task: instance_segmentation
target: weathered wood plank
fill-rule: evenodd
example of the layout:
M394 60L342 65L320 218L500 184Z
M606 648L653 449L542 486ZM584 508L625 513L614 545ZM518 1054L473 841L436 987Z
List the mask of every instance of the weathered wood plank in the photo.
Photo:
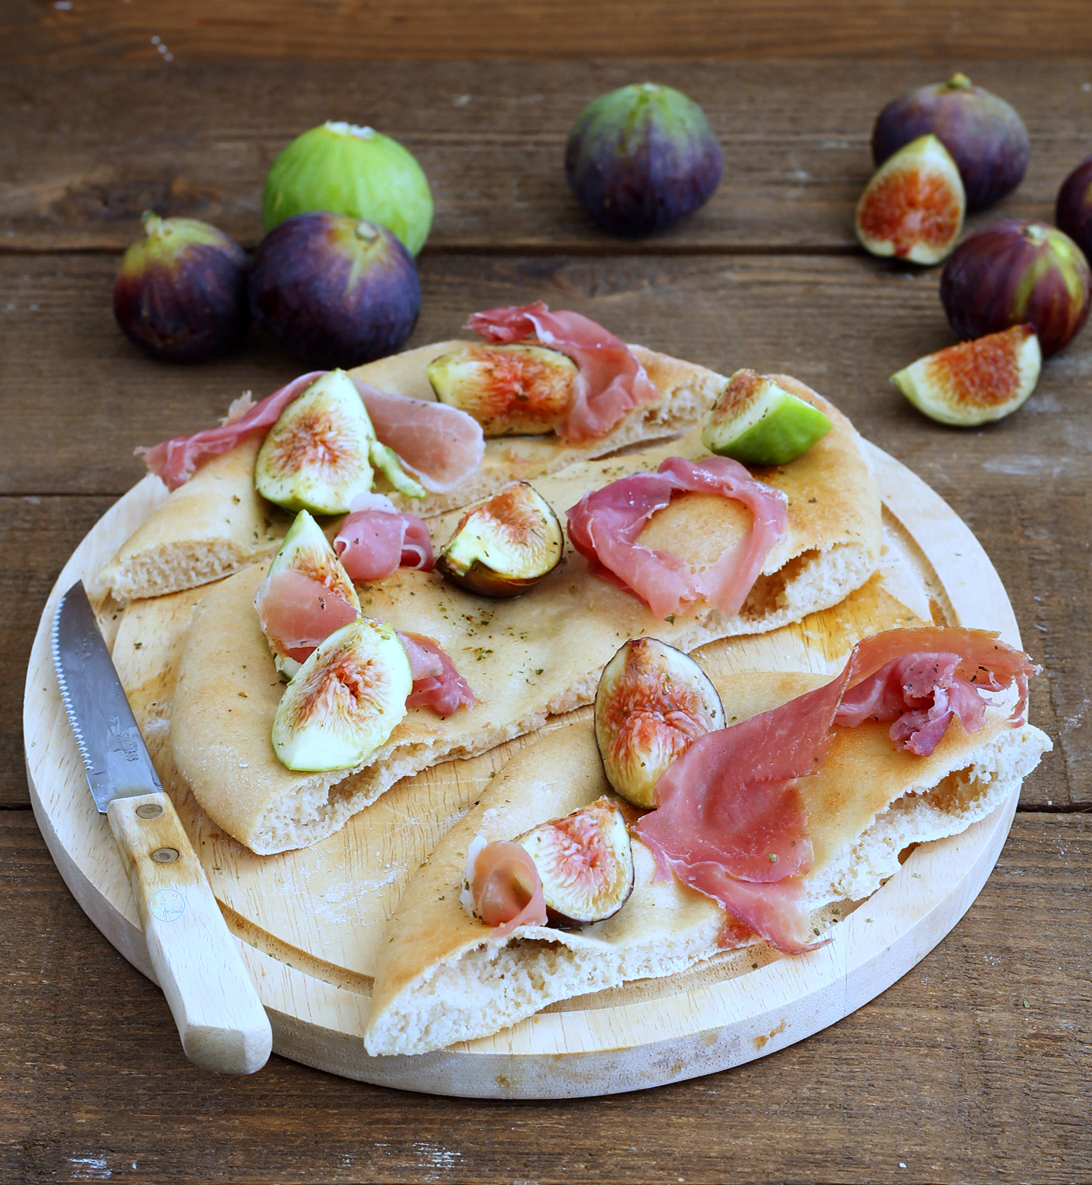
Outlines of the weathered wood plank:
M1087 934L1092 921L1085 871L1092 854L1092 818L1022 814L982 895L953 933L902 981L838 1025L786 1051L728 1072L646 1093L590 1100L505 1105L403 1094L338 1079L277 1058L252 1079L229 1079L203 1074L183 1060L163 997L100 937L68 894L27 811L0 813L0 924L7 939L0 1058L7 1069L0 1177L19 1181L160 1180L232 1179L241 1183L373 1180L677 1182L711 1180L1062 1182L1087 1179L1092 1170L1086 1108L1090 994Z
M461 0L437 4L423 0L335 3L331 0L236 0L229 12L212 0L174 7L136 0L120 5L101 0L46 6L18 0L8 5L2 24L6 60L25 55L44 61L83 62L119 58L138 61L279 58L337 59L368 58L482 59L604 56L711 57L719 58L864 56L894 59L914 55L948 59L990 56L1051 57L1092 52L1092 34L1082 0L1052 0L1033 9L1014 2L920 0L912 6L893 0L864 5L845 0L814 6L795 0L746 1L728 6L707 0L679 6L660 0L635 5L614 0L589 5L570 0L540 0L513 5L497 0Z
M691 65L638 61L545 63L313 63L194 66L179 62L63 71L9 68L0 73L0 115L7 131L0 145L0 250L122 249L139 235L139 216L145 208L209 220L248 245L260 238L261 191L269 164L295 135L330 118L370 124L400 140L417 155L435 191L436 217L427 250L621 252L856 250L852 211L872 169L868 143L874 117L886 101L912 87L941 79L953 68L949 62L860 62L852 64L734 62ZM703 105L725 150L725 177L711 202L690 221L644 243L619 240L596 228L567 190L562 167L564 144L573 121L586 102L609 88L650 77L682 88ZM1028 174L1020 189L996 209L973 218L972 226L999 215L1050 219L1059 183L1089 151L1092 75L1083 60L1045 64L982 61L972 71L975 80L1007 97L1025 117L1034 146Z

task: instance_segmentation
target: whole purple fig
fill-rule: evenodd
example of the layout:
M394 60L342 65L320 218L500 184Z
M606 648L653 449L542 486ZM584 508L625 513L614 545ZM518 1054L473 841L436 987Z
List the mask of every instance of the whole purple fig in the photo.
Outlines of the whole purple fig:
M993 223L965 239L948 259L941 276L940 297L951 326L962 339L974 339L1028 322L1036 328L1044 358L1058 351L1076 335L1086 320L1092 300L1092 274L1083 253L1066 234L1042 223L1011 221Z
M161 218L149 210L141 217L146 236L129 247L123 258L113 291L113 308L117 322L128 338L155 358L183 362L200 362L225 352L239 340L251 320L247 300L247 257L232 239L208 223L186 218Z
M249 287L250 306L259 328L302 360L323 368L347 368L396 352L410 336L420 311L421 289L412 259L397 238L375 223L317 211L298 215L279 223L260 243L253 258Z
M1069 175L1063 183L1056 200L1055 221L1058 228L1071 237L1082 250L1086 258L1092 261L1092 155L1080 163Z
M872 156L876 167L904 145L926 134L934 134L941 140L957 164L964 185L968 212L985 208L1016 188L1024 177L1030 151L1028 131L1013 106L983 88L974 85L960 72L945 83L922 87L888 104L877 117L872 134Z
M565 152L565 174L573 194L588 213L605 228L620 235L641 236L667 228L699 208L711 197L719 182L723 166L722 152L703 111L691 99L670 87L649 83L626 86L595 99L578 117L570 133Z

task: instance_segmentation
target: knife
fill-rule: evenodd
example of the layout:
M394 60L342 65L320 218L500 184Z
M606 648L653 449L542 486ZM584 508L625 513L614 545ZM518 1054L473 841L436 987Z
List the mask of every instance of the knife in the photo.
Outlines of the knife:
M273 1038L269 1020L200 864L169 797L164 793L81 581L63 596L53 621L52 650L62 697L86 772L88 784L99 812L106 814L136 900L152 965L178 1028L187 1058L202 1068L229 1074L251 1074L266 1064Z

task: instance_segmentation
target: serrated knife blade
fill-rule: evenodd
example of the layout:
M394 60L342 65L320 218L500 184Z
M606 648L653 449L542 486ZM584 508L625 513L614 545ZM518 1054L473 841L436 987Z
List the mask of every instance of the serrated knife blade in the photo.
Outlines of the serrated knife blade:
M61 598L52 625L52 652L61 693L96 808L106 814L135 897L148 948L149 958L174 1017L187 1057L202 1068L233 1074L250 1074L264 1065L272 1048L270 1022L203 870L169 797L165 795L81 581Z

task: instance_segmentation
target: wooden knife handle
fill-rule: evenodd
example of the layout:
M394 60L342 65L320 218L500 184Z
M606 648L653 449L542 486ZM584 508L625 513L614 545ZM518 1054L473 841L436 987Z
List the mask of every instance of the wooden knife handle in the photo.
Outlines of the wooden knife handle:
M209 882L169 798L161 792L116 799L109 804L108 819L135 895L153 967L177 1025L187 1058L202 1068L237 1075L254 1073L266 1063L272 1047L271 1027L256 990L212 892Z

